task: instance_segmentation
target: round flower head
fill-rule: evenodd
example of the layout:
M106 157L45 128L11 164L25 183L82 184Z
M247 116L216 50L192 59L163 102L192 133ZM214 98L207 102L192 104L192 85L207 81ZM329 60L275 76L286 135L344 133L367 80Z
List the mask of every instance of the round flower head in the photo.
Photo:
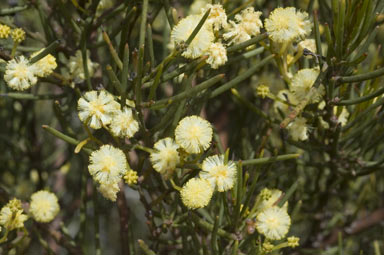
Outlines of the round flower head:
M211 184L206 180L198 178L192 178L183 186L180 192L182 201L184 205L191 209L195 209L200 208L207 206L213 194L213 190Z
M306 124L306 119L302 117L297 117L294 121L290 123L287 127L288 130L290 135L294 141L299 141L299 140L303 141L308 139L308 128Z
M255 224L259 233L263 234L267 239L272 240L279 240L285 237L286 234L288 233L291 222L290 218L287 212L283 209L277 206L269 207L257 215Z
M11 36L14 41L14 42L19 43L25 40L25 32L24 30L20 28L15 28L17 29L13 29L11 33Z
M46 56L35 63L34 64L36 67L36 69L35 74L39 77L46 77L50 75L57 66L56 59L55 57L50 54L46 55ZM31 55L32 58L36 56L44 50L41 50Z
M58 200L55 194L47 191L41 190L42 191L35 192L31 197L30 208L30 212L33 218L37 221L46 223L52 221L56 216L60 210L59 203L58 205Z
M139 130L139 126L138 122L134 119L132 112L132 109L129 108L125 106L123 110L118 110L116 113L113 117L111 123L109 127L113 135L116 136L129 138L133 137L135 133Z
M316 44L314 39L308 39L301 41L298 45L298 49L302 51L305 49L307 49L313 53L316 53Z
M294 40L298 38L304 37L310 34L311 30L311 24L308 18L308 14L305 12L296 11L294 7L281 8L281 7L273 10L270 15L265 21L265 27L271 40L280 43L289 42Z
M120 110L120 104L116 102L111 94L104 90L100 91L90 91L85 93L83 97L78 100L78 104L79 116L80 120L86 124L89 124L92 129L98 129L111 123L114 114Z
M94 180L102 184L116 183L121 180L122 176L126 173L127 169L127 162L126 157L123 151L110 145L102 145L98 151L93 151L90 157L90 161L91 163L88 167L90 173Z
M227 20L227 16L225 11L222 5L220 4L210 5L212 4L207 4L202 10L202 14L204 14L208 9L212 9L210 11L210 13L206 21L208 23L206 24L211 24L213 27L214 31L217 31L228 26Z
M137 184L138 177L137 172L131 169L129 169L125 174L123 178L124 178L125 183L127 183L129 185Z
M301 69L293 76L291 84L291 90L293 94L294 94L298 101L304 101L307 96L319 74L319 70L317 69ZM320 102L325 92L324 88L325 87L321 85L317 90L316 94L311 98L311 103L313 103Z
M0 225L4 226L7 230L12 231L10 230L17 229L25 227L24 226L24 222L28 219L27 215L23 214L23 209L21 208L21 204L20 200L16 199L13 199L8 202L0 211Z
M230 160L226 165L224 162L224 155L215 155L206 158L202 164L202 172L200 172L200 178L208 180L211 184L213 188L217 187L218 192L223 192L232 189L233 187L236 176L236 165Z
M299 244L300 238L293 236L289 237L287 238L288 244L288 246L293 248L297 246L299 246Z
M19 58L8 61L6 68L5 74L4 75L4 79L7 83L10 88L21 91L25 90L29 88L37 83L37 77L35 76L36 68L35 66L30 64L28 60L24 56L20 56Z
M212 43L210 47L208 48L207 52L208 56L207 63L209 63L213 69L217 69L220 66L224 65L227 61L227 53L225 48L222 43Z
M269 199L262 199L262 198L259 196L263 194L259 194L258 198L260 197L261 201L256 209L260 212L266 209L277 205L278 202L281 198L283 194L284 193L280 190L276 189L272 189L271 191L270 189L271 194L272 195L267 198ZM285 210L289 209L288 208L288 202L285 202L283 206L281 208Z
M117 192L121 190L120 189L118 183L119 182L114 182L110 183L101 183L98 188L98 190L103 196L105 198L113 202L116 201L117 196Z
M202 56L212 43L214 39L214 34L212 30L209 25L205 23L184 52L181 55L187 58L194 59ZM183 43L187 40L194 30L200 21L203 15L190 15L183 19L179 21L179 22L172 30L171 35L171 39L174 43L179 44Z
M4 39L8 37L11 31L11 28L10 27L6 25L0 24L0 39Z
M175 135L176 143L180 145L187 153L200 153L207 149L210 145L212 138L213 131L210 123L198 116L189 116L181 120L175 130Z
M255 12L253 7L249 7L245 9L240 13L235 16L235 20L240 23L246 33L251 36L255 36L259 34L260 34L260 30L263 26L261 19L260 21L260 17L263 13L259 11Z
M76 83L80 83L84 81L85 80L85 76L82 55L80 50L77 50L75 56L70 56L68 67L69 65L69 70L74 79L75 84ZM89 52L87 52L87 61L89 76L92 77L94 73L96 68L98 67L98 64L91 61Z
M223 38L228 41L229 39L229 44L236 44L244 42L250 39L251 39L251 37L247 32L245 28L245 27L240 24L236 24L235 22L231 21L229 21L229 25L226 33L223 34Z
M158 172L167 175L171 175L174 170L176 166L180 161L179 153L177 151L179 147L172 138L167 137L156 142L154 146L155 151L150 154L150 160L154 169Z

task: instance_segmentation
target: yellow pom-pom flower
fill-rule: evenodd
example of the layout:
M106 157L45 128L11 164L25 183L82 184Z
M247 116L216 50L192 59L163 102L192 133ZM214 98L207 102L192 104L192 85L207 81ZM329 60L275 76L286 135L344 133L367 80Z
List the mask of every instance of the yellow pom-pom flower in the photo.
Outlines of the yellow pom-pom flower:
M20 28L15 28L17 29L13 29L11 33L11 36L15 43L19 43L25 40L25 32L24 30Z
M213 69L217 69L218 67L223 65L227 62L228 58L227 57L227 53L225 48L222 43L214 43L208 48L207 53L208 56L207 63L210 64Z
M114 182L110 183L102 183L98 186L98 190L102 195L105 198L113 202L115 202L117 197L117 192L121 191L120 190L118 183L119 182Z
M182 188L180 192L182 201L184 205L191 209L195 209L200 208L207 206L213 194L213 189L211 185L208 180L201 179L199 178L193 178L188 181Z
M288 129L290 135L294 141L299 141L299 140L303 141L308 139L308 128L306 124L306 119L302 117L297 117L296 119L287 126L287 131Z
M25 90L29 88L37 83L36 71L36 67L29 62L24 56L21 56L17 59L12 59L7 63L6 70L4 75L4 79L7 83L10 88L21 91Z
M308 18L308 13L298 11L293 7L282 8L280 7L273 10L270 15L265 21L265 27L271 40L279 43L290 42L299 38L304 37L310 34L311 30L311 24Z
M36 66L36 70L35 74L39 77L46 77L50 75L57 66L56 59L53 55L49 54L47 55L35 63L33 64ZM32 58L36 56L44 50L41 50L31 55L31 59Z
M212 28L206 22L201 28L187 48L181 55L187 58L194 59L204 55L204 54L210 46L214 40L214 34ZM202 15L190 15L183 19L179 21L179 22L172 30L171 35L171 39L174 43L178 44L182 44L187 40L194 30L202 18Z
M275 189L270 190L266 188L262 190L262 191L258 196L258 201L259 199L261 200L258 205L257 210L260 212L266 209L277 205L279 201L282 197L283 193L281 190ZM263 192L264 194L267 189L270 193L270 196L266 197L263 197ZM289 209L288 208L288 202L285 202L283 206L281 207L285 210Z
M291 88L292 93L294 94L298 101L300 101L304 100L307 96L319 74L319 70L317 69L301 69L293 76L290 88ZM322 96L325 94L325 90L323 85L320 85L317 89L317 90L313 97L312 97L310 102L313 103L319 102L322 100Z
M213 131L211 124L207 121L198 116L189 116L181 120L175 130L175 135L176 143L180 145L187 153L200 153L207 149L210 145L212 138Z
M253 7L249 7L245 9L240 13L235 16L235 20L240 23L240 24L244 29L248 35L253 36L260 34L260 30L263 26L263 24L260 18L261 14L263 13L259 11L255 11Z
M90 173L94 180L99 183L104 184L116 183L120 181L122 177L127 171L127 162L126 157L123 151L110 145L102 145L98 151L93 151L90 157L90 161L91 163L88 167Z
M241 24L237 24L233 21L229 21L229 26L226 33L223 34L223 38L230 42L227 44L236 44L244 42L252 38Z
M285 237L289 230L291 222L290 218L287 212L283 209L277 206L269 207L257 215L255 224L259 233L263 234L267 239L272 240L279 240Z
M223 192L232 189L235 181L237 169L235 164L231 160L227 163L224 162L224 155L215 155L206 158L202 164L202 172L200 172L200 178L208 180L211 184L214 189L217 188L218 192Z
M299 246L299 244L300 238L293 236L287 238L288 244L288 246L293 248Z
M210 12L208 17L206 21L208 25L209 24L212 25L214 31L217 31L228 26L226 13L222 5L220 4L210 5L212 4L207 4L202 10L203 15L210 8Z
M257 95L263 98L264 98L269 95L270 91L268 86L263 84L262 84L258 86L257 89Z
M131 169L130 169L125 173L124 178L125 183L127 183L129 185L137 184L138 179L138 175L137 172Z
M12 231L10 230L17 229L25 227L24 226L24 222L28 219L27 215L23 214L23 209L21 208L21 204L20 200L16 199L13 199L8 202L0 211L0 225L4 226L7 230Z
M114 115L112 119L111 123L109 127L113 135L116 136L124 138L129 138L133 137L135 133L139 130L139 126L138 122L134 119L132 111L132 109L125 106L123 110L118 110Z
M9 37L7 36L9 36L11 32L11 28L10 27L6 25L0 24L0 39L4 39Z
M35 192L31 197L30 208L30 212L33 218L37 221L46 223L52 221L60 211L58 200L55 194L47 191L41 190L42 191Z
M171 175L175 169L177 164L180 162L180 157L178 151L180 145L176 144L172 138L167 137L156 142L154 146L154 151L150 155L150 160L154 169L158 172L167 176Z
M78 104L79 116L80 120L86 124L89 124L92 129L98 129L111 123L114 116L114 114L118 112L120 108L120 104L115 101L113 96L108 92L104 90L99 92L97 91L90 91L85 93L83 97L78 100Z

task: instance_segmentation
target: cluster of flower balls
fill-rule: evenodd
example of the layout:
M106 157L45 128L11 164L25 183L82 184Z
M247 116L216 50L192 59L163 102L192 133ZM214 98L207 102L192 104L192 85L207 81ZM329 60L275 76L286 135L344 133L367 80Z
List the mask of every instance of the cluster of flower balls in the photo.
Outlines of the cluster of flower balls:
M28 213L35 221L39 222L46 223L50 222L56 217L60 210L58 200L55 194L51 192L43 190L33 193L29 205ZM0 244L1 243L7 240L7 236L9 232L15 229L24 229L24 222L28 219L28 215L24 213L21 201L18 199L14 198L1 208L0 213L0 226L5 228L5 232L3 236L0 240Z

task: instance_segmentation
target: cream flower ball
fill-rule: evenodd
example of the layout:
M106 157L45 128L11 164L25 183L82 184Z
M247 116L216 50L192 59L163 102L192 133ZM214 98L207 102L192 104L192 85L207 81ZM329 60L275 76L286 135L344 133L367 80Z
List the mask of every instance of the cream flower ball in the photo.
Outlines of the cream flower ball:
M181 55L187 58L194 59L203 56L205 52L210 46L215 39L213 31L211 27L206 22L201 28L188 47L184 51ZM204 15L190 15L185 18L179 21L179 23L172 29L171 34L171 39L174 43L179 44L186 42L189 37L192 33Z
M46 223L52 221L60 211L58 200L55 194L47 191L41 190L42 191L35 192L31 197L30 208L29 212L30 212L32 216L36 221Z
M224 162L224 155L215 155L206 158L202 164L202 170L200 173L200 178L208 180L211 184L214 189L217 188L218 192L223 192L232 189L236 178L236 174L237 170L234 162L230 161L226 164Z
M180 145L176 144L172 138L167 137L156 142L154 146L155 151L150 154L150 160L154 169L160 173L169 175L174 171L177 165L180 161L180 157L178 151Z
M108 92L104 90L99 92L97 91L90 91L85 93L83 97L78 100L78 104L79 116L80 120L94 129L98 129L111 123L114 116L113 115L118 112L120 108L120 104L115 101L113 96Z
M16 90L21 91L25 90L29 88L37 83L36 70L36 65L31 65L29 61L23 56L21 56L17 59L13 59L8 61L4 75L4 79L9 87Z
M303 141L308 139L308 128L306 124L306 119L302 117L298 117L286 127L290 135L294 141L299 141L299 140Z
M181 147L188 153L200 153L207 149L210 145L212 138L213 132L211 124L207 121L198 116L189 116L182 119L179 123L175 130L175 139L177 144Z
M282 198L283 193L281 190L275 189L271 189L273 190L269 190L271 194L271 196L267 199L262 199L257 208L258 211L260 212L268 208L275 206L277 206L278 201ZM283 206L281 208L287 211L288 207L288 202L285 202ZM260 193L259 197L261 195Z
M10 231L14 229L19 229L24 227L24 222L28 219L27 215L23 214L23 210L21 206L21 201L17 199L11 199L5 206L1 208L0 213L0 225L4 226L6 229Z
M90 157L90 164L88 168L91 175L95 181L101 184L107 184L116 183L120 181L122 177L127 171L127 162L126 157L123 151L110 145L102 145L98 151L93 151Z
M113 202L115 202L117 197L117 194L120 190L118 183L119 182L113 182L111 183L101 183L98 188L98 190L102 195L105 198Z
M132 109L126 107L125 106L123 110L118 110L113 117L111 123L109 127L113 135L116 136L124 138L129 138L133 137L135 133L139 130L139 123L134 119Z
M305 49L307 49L313 53L316 53L316 44L314 39L306 39L304 40L299 43L298 44L298 49L302 51Z
M309 35L311 31L311 23L308 18L308 13L298 11L293 7L282 8L280 7L273 10L270 15L265 21L265 27L271 40L280 43L289 42Z
M260 34L260 30L263 26L263 24L260 18L261 14L263 13L259 11L255 11L253 7L249 7L245 9L244 9L241 13L236 15L235 18L236 21L239 22L246 32L248 34L252 36L256 36L256 35Z
M283 209L277 206L269 207L257 215L255 224L258 232L264 235L267 239L272 240L279 240L285 237L289 230L290 224L291 224L291 220L287 212Z
M39 77L46 77L50 75L57 66L56 59L53 55L49 54L47 55L35 63L34 64L36 68L35 74ZM31 59L32 58L36 56L43 51L43 49L31 55Z
M206 54L208 55L207 63L210 64L213 69L217 69L218 67L223 65L227 62L228 58L227 57L227 53L226 49L222 43L213 43L208 49Z
M222 5L221 4L217 4L211 5L212 4L208 4L202 9L201 13L203 14L209 9L211 9L208 17L206 21L208 25L209 24L213 26L214 31L218 31L222 28L226 28L228 26L226 13Z
M236 44L244 42L250 39L251 39L251 37L247 32L245 28L245 27L240 24L237 24L233 21L229 21L229 26L226 33L223 34L223 38L227 41L229 41L228 45L235 44Z
M317 78L319 74L319 70L317 69L311 68L313 69L305 68L307 69L302 69L297 72L293 77L290 85L290 89L291 91L295 96L298 101L304 101L307 96ZM323 85L322 85L318 87L317 91L313 97L312 97L310 102L313 103L320 102L322 98L322 97L325 93L325 90Z
M203 179L197 178L192 178L183 186L180 192L181 198L184 205L191 209L195 209L200 208L207 206L213 194L213 189L209 181Z

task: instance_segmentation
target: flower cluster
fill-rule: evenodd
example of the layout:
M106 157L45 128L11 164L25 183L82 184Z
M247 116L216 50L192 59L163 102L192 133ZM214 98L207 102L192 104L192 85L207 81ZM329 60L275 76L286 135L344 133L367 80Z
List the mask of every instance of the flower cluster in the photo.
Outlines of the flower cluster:
M55 194L47 191L42 190L32 194L31 199L30 206L30 210L29 210L33 218L37 221L46 223L52 221L56 216L60 210L60 207L58 203L58 200Z

